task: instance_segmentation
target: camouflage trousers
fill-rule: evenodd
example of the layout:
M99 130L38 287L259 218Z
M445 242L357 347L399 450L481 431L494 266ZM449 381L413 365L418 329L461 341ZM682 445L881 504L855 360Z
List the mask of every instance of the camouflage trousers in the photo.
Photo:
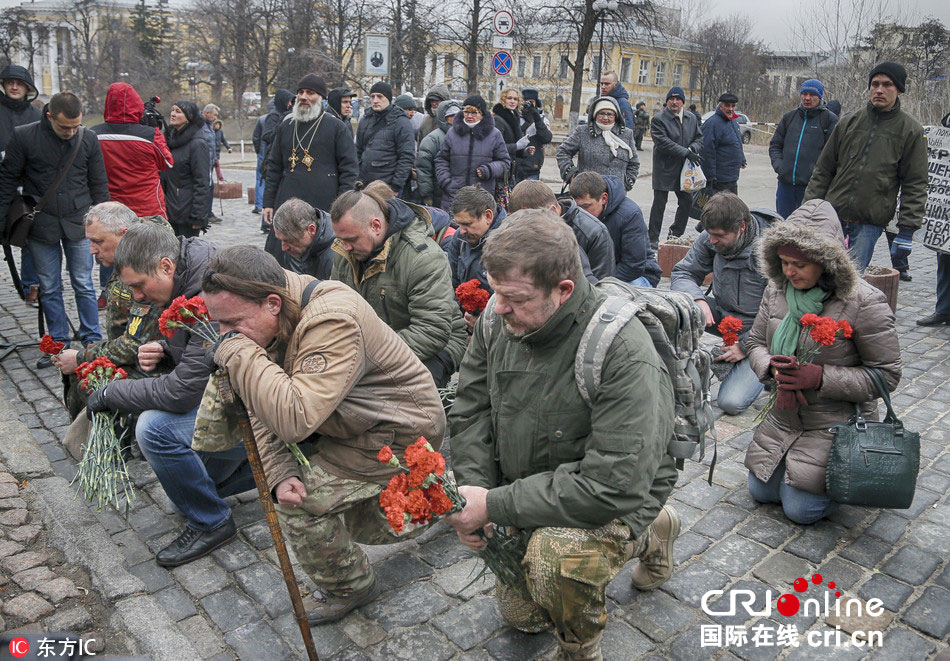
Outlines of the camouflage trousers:
M648 538L647 530L636 539L630 539L630 527L617 520L595 529L548 527L535 530L529 540L523 561L526 583L514 590L498 583L495 594L501 613L510 625L519 630L532 633L542 631L553 624L562 650L588 648L592 655L570 654L567 658L600 659L599 640L607 621L605 589L608 583L616 576L627 561L643 552Z
M345 596L365 590L373 584L374 574L366 554L356 543L373 545L400 542L418 535L425 530L426 526L407 526L405 532L398 534L392 530L385 518L378 499L383 486L377 483L336 477L327 472L311 459L311 469L305 473L303 480L308 494L300 507L292 508L276 505L276 509L282 529L303 569L318 586L336 595Z

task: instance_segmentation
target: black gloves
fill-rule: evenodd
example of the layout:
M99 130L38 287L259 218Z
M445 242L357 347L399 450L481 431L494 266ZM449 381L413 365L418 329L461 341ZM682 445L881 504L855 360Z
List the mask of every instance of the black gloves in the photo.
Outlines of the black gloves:
M220 336L212 345L207 348L202 362L203 362L210 372L214 372L218 367L214 359L215 354L222 342L240 333L236 330L231 330Z
M88 419L92 421L94 413L108 411L109 409L105 402L105 393L108 387L108 385L101 389L93 392L88 398L86 405L86 414Z
M695 151L691 149L687 152L686 158L694 165L699 165L701 161L700 154Z

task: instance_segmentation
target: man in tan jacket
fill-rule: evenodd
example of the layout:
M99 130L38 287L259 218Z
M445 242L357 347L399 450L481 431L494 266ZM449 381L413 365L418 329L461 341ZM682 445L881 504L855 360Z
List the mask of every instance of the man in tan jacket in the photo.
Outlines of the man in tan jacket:
M222 338L214 349L214 362L229 374L231 383L249 411L268 484L276 496L279 522L306 572L321 589L314 593L317 604L307 615L313 625L334 621L376 598L380 591L367 557L356 543L377 544L400 541L386 522L378 501L379 492L397 470L375 458L382 446L390 446L397 457L421 435L438 449L444 436L445 420L439 396L428 370L393 330L383 323L359 294L341 283L319 281L283 270L272 256L251 246L235 246L218 252L205 273L201 286L210 314L219 324ZM308 469L301 469L286 446L306 441L315 442Z

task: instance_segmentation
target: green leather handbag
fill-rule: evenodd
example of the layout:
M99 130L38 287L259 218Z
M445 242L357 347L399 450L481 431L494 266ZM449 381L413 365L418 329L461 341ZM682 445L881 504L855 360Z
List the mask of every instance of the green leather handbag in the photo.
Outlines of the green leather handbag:
M885 379L881 370L862 366L876 387L887 408L887 415L881 423L864 420L859 404L855 404L855 413L846 424L840 424L830 428L834 436L826 470L826 487L828 496L833 502L864 506L901 509L909 508L914 497L919 466L920 441L918 433L905 429L892 408Z

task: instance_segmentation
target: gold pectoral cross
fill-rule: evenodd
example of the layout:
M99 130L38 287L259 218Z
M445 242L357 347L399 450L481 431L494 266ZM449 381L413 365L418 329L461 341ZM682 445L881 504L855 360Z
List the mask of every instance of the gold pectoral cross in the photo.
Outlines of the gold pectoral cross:
M296 149L295 146L292 150L291 156L288 159L291 165L290 170L292 173L298 160L296 153Z

